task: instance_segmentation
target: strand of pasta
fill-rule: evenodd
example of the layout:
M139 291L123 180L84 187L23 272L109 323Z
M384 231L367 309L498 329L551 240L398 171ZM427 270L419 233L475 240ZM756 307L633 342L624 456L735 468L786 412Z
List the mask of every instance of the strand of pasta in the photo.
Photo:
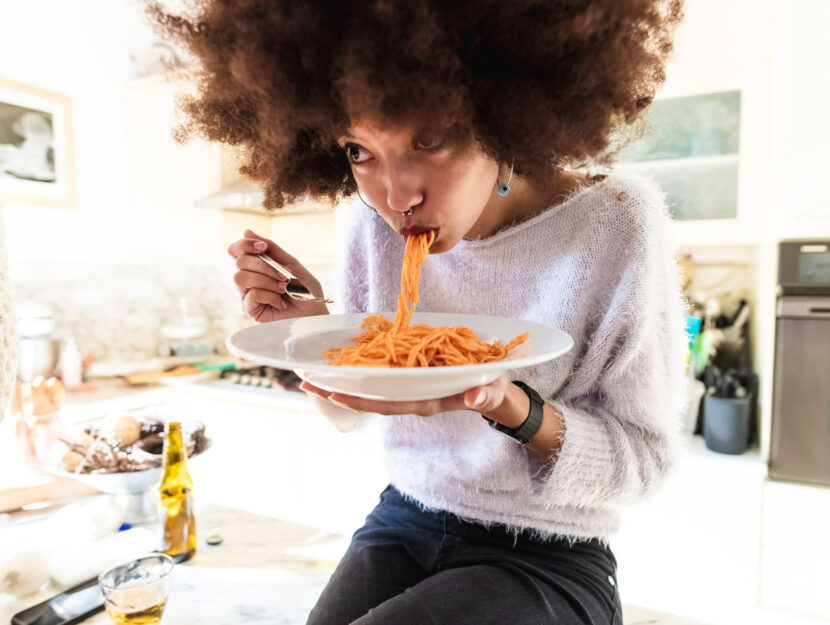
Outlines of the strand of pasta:
M509 350L529 339L529 333L523 333L504 345L497 339L491 344L481 341L472 329L464 326L448 327L420 324L410 325L411 316L420 300L419 288L420 270L434 239L434 232L407 237L395 320L391 322L382 315L368 315L361 323L362 333L352 338L356 344L327 350L324 354L331 365L378 367L428 367L486 363L505 359Z

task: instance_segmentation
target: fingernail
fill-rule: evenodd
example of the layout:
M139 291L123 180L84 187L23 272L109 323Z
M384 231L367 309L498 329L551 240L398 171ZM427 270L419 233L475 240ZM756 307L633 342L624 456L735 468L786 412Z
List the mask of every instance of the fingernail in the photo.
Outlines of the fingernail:
M487 399L487 395L485 391L481 390L476 397L473 403L473 407L478 407L483 405Z
M266 243L261 241L256 241L253 246L256 251L264 251L268 248Z

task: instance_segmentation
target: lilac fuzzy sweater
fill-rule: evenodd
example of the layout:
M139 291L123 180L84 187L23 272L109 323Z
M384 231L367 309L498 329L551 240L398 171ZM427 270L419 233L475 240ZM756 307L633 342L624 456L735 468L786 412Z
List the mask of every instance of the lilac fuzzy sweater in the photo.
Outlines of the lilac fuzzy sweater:
M552 362L510 371L510 378L524 380L562 413L565 429L559 454L548 463L513 440L491 429L474 411L453 411L425 418L409 415L380 417L391 482L400 490L426 507L448 510L463 518L573 539L598 537L604 540L618 527L620 505L643 497L663 480L673 463L677 414L682 406L684 337L681 300L668 214L663 195L652 181L630 173L614 173L598 184L581 189L545 212L484 239L462 241L449 252L428 256L422 267L419 311L482 314L530 320L561 328L574 337L574 349ZM347 207L347 226L338 264L338 312L372 312L396 309L405 240L359 201Z

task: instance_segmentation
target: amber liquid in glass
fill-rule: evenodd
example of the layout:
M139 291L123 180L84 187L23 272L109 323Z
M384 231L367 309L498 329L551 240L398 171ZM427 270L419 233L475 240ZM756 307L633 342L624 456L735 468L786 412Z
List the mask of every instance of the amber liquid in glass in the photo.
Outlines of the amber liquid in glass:
M180 422L170 422L165 440L165 453L164 474L160 488L161 502L165 512L163 535L163 551L177 562L189 560L196 551L196 526L193 499L193 481L186 467L186 449L183 443Z
M106 610L112 622L116 625L154 625L160 622L166 604L167 594L155 586L140 588L129 588L114 591L108 596L105 604Z
M115 609L110 608L109 604L107 604L107 611L110 618L115 625L154 625L160 623L166 601L160 603L145 609L131 612L120 612Z

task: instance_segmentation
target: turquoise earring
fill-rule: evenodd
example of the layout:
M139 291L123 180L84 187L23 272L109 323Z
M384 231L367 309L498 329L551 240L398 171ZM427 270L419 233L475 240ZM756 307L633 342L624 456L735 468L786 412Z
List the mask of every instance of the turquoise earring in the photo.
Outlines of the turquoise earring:
M511 164L511 169L508 178L506 182L499 183L498 188L498 193L502 198L508 195L510 191L510 182L512 178L513 172L513 164Z

